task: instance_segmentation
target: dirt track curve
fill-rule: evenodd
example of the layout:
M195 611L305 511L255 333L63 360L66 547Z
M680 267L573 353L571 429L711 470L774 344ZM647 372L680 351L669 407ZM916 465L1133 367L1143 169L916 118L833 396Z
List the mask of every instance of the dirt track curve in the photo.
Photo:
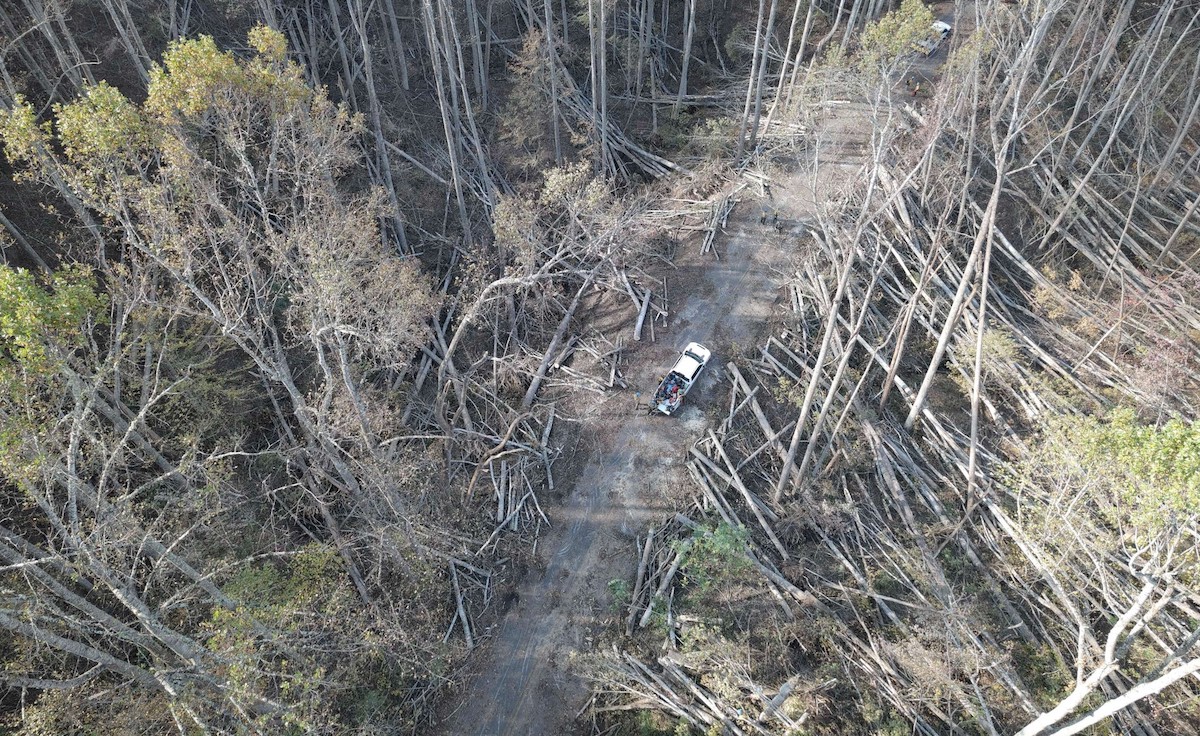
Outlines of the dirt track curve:
M824 133L818 166L800 165L794 173L774 175L774 202L753 202L753 188L744 189L724 235L715 241L719 257L697 254L698 244L687 244L670 278L673 283L690 285L686 294L673 289L669 328L658 330L657 343L640 345L632 355L627 377L631 390L603 403L582 425L579 437L582 469L560 508L547 509L554 529L540 541L545 572L531 572L518 588L518 597L479 654L456 710L431 732L448 736L557 736L571 733L575 714L584 706L591 691L580 671L580 654L589 652L612 606L606 584L614 578L633 579L635 537L673 510L671 491L686 487L684 452L708 427L705 409L725 396L725 367L729 345L754 346L782 295L777 280L797 249L808 245L801 223L815 212L816 203L830 200L860 166L870 130L862 115L841 105L820 125ZM668 419L634 411L633 389L641 390L643 403L657 378L692 339L714 350L710 366L678 416ZM784 232L759 223L760 205L777 208Z

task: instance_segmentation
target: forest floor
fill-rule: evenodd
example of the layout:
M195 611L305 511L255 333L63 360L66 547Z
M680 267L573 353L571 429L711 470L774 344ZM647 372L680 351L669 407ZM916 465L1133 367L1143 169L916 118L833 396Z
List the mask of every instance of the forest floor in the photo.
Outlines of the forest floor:
M631 389L609 395L580 414L574 477L560 506L545 508L554 527L539 540L539 564L520 582L507 614L493 627L468 676L456 708L434 731L459 736L570 734L575 715L585 706L591 690L585 676L587 654L594 652L615 609L607 584L612 580L632 581L636 564L635 537L688 503L691 494L684 461L687 448L705 432L712 420L705 413L710 406L722 417L726 362L741 351L760 342L777 305L787 304L782 288L787 269L810 243L803 223L816 214L818 205L837 197L863 162L871 128L869 116L852 105L830 106L818 126L816 154L803 152L787 171L771 170L773 199L752 199L757 186L747 187L713 253L700 254L699 238L683 244L668 278L671 313L668 328L657 328L656 342L635 343L626 356L625 375ZM644 407L659 377L691 340L705 344L714 352L712 361L680 413L671 418L648 414ZM760 223L761 212L778 212L780 227Z

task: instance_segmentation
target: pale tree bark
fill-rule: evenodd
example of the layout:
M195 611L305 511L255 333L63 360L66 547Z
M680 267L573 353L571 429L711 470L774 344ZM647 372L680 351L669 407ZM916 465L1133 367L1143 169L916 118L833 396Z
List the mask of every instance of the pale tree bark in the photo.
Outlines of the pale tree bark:
M461 99L463 114L459 119L460 123L465 118L466 126L465 134L470 144L469 149L475 159L475 166L478 180L479 198L489 213L495 205L497 193L497 183L492 179L490 163L485 149L482 135L476 122L476 117L468 86L465 65L459 31L455 22L453 10L445 0L439 0L439 25L444 39L453 39L454 54L447 56L446 60L452 100L457 111Z
M926 399L952 339L967 298L980 257L993 238L1001 195L1005 187L1011 149L1023 131L1034 120L1014 110L1009 117L1005 137L1001 140L993 140L994 152L994 179L990 195L959 282L921 384L917 391L905 423L906 429L911 429L920 415ZM1035 50L1048 32L1055 15L1049 11L1035 28L1023 47L1008 88L996 109L1001 112L1011 105L1015 106L1033 69ZM1032 94L1031 99L1039 99L1047 88L1047 83L1045 79ZM1024 111L1028 115L1030 108L1027 102Z
M479 102L480 109L486 111L488 107L489 92L488 87L487 70L483 45L483 37L479 20L480 14L475 0L467 0L465 10L470 31L470 42L472 58L472 69L476 95Z
M816 8L815 0L809 0L804 26L792 68L787 87L787 95L784 102L784 110L790 110L798 74L807 46L807 42L811 29Z
M608 50L607 41L608 35L607 8L608 0L596 0L599 11L597 45L599 60L600 79L599 92L600 118L600 135L602 150L609 171L615 172L617 168L609 142L608 95L609 97L607 70L607 62Z
M1075 688L1053 708L1023 727L1015 736L1037 736L1069 716L1094 692L1098 689L1103 681L1121 667L1121 662L1128 654L1138 633L1146 627L1148 620L1161 610L1166 601L1147 609L1146 604L1159 587L1155 580L1145 584L1133 603L1122 613L1106 637L1102 661L1085 679L1082 675L1083 661L1077 663L1080 671ZM1196 659L1126 692L1124 696L1108 703L1085 719L1095 722L1140 699L1161 691L1174 682L1200 669L1200 659ZM1065 736L1088 727L1078 722L1056 732ZM1178 651L1171 656L1172 661L1187 652L1195 643L1194 635L1182 652ZM1080 645L1080 657L1084 653Z
M341 93L349 102L353 109L360 109L357 97L357 83L358 73L352 61L352 57L346 39L347 34L343 28L337 0L327 0L329 16L332 22L332 30L342 68L341 85Z
M97 664L121 676L126 677L145 687L155 690L165 689L163 683L150 672L89 645L61 636L12 616L0 609L0 626L14 633L63 652Z
M606 12L607 0L588 0L589 35L591 56L591 64L592 116L597 147L596 156L596 171L617 173L618 165L610 140L607 100L608 96L607 71L607 16Z
M676 113L687 92L688 75L696 20L696 0L689 0L685 8L686 16L684 46L683 44L679 89L675 104Z
M1073 736L1099 723L1140 700L1156 695L1178 681L1200 671L1200 658L1195 658L1167 671L1155 679L1143 682L1128 690L1124 694L1109 701L1067 726L1053 732L1052 736Z
M62 7L55 2L48 9L43 0L22 0L32 23L50 47L55 57L60 73L68 78L74 88L73 92L81 92L84 84L95 85L95 80L87 63L66 26Z
M558 65L556 61L557 52L554 46L554 33L555 27L551 5L551 0L544 0L544 32L546 47L546 72L549 78L550 87L552 130L555 165L561 165L563 158L560 127L561 123L561 114L559 108L559 96Z
M401 88L407 92L410 88L408 62L406 56L406 48L399 24L394 0L382 0L379 9L380 14L385 17L391 38L392 64L398 71Z
M376 175L380 180L389 198L391 214L381 231L386 240L386 234L390 228L396 239L399 252L404 253L409 252L401 207L396 191L391 162L383 131L382 108L376 88L372 50L367 31L368 18L367 11L362 0L348 0L348 12L359 39L363 62L364 77L368 96L369 116L375 144L376 166Z
M144 84L149 82L149 72L150 56L142 40L140 32L133 18L133 14L129 6L128 0L103 0L103 5L107 11L120 40L129 57L134 69Z
M740 162L745 152L748 132L747 130L755 97L755 83L758 77L758 68L760 64L765 63L760 52L763 41L763 23L766 10L766 0L759 0L759 5L755 29L755 37L750 74L748 79L746 96L742 114L739 123L738 141L734 158Z
M785 88L784 79L788 72L789 65L791 60L796 28L802 3L797 0L789 26L788 37L783 56L783 62L779 71L775 95L768 112L767 119L763 126L765 130L769 130L773 119L781 100ZM811 9L813 3L809 2L809 8Z
M757 79L754 83L754 109L748 145L752 148L757 145L757 139L760 123L764 90L770 58L769 50L773 34L774 22L777 14L778 0L771 0L767 26L764 36L761 51L761 57L757 75Z
M431 0L422 0L422 6L427 39L438 100L439 113L441 117L451 169L451 178L463 237L469 237L472 230L466 206L462 183L462 170L459 158L462 147L457 119L458 111L451 99L447 87L445 69L446 50L438 29Z
M1162 154L1160 167L1150 185L1153 186L1163 179L1167 171L1172 165L1183 141L1193 129L1193 124L1200 113L1200 94L1197 94L1197 86L1200 79L1200 55L1198 55L1192 71L1186 94L1193 97L1193 103L1186 114L1179 122L1176 133L1166 151Z
M848 45L851 34L857 24L858 16L862 6L867 0L851 0L851 9L850 16L847 21L841 44L844 48Z
M853 248L846 248L843 255L844 261L839 267L839 277L836 289L829 306L821 344L812 366L812 376L802 401L801 414L795 425L783 463L783 468L777 481L773 493L773 502L779 504L782 500L784 492L792 478L793 466L799 444L806 432L806 426L820 382L819 377L823 372L825 363L837 328L838 316L843 298L854 270L856 254Z

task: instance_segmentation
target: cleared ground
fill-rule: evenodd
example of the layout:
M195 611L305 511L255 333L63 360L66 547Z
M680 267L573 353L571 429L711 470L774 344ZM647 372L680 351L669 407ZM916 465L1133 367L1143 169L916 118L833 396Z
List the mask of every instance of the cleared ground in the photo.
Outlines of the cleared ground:
M634 537L675 509L675 504L689 494L684 452L708 427L707 408L726 399L725 351L757 345L777 305L788 304L780 287L788 266L809 242L803 223L815 215L817 204L836 198L860 167L869 138L870 120L854 105L831 106L819 126L818 146L790 166L791 173L773 173L772 199L757 197L753 186L743 190L725 233L716 240L716 254L700 255L698 241L684 246L668 279L672 315L667 329L657 328L655 343L643 343L631 352L625 374L631 389L604 400L588 412L579 433L579 472L561 507L546 509L554 528L538 542L545 568L525 576L514 602L479 655L456 710L434 732L458 736L569 734L575 714L586 704L590 688L581 671L581 656L593 650L606 618L613 614L607 582L634 577ZM642 403L683 346L694 339L713 349L713 360L679 414L669 419L635 409L634 390L641 391ZM763 208L777 210L781 228L759 222Z

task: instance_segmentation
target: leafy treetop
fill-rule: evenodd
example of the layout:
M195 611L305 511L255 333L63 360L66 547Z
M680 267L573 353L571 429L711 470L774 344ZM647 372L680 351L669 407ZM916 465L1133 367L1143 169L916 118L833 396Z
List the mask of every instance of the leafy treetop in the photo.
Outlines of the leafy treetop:
M899 63L910 53L914 43L929 37L934 19L932 12L921 0L904 0L899 8L884 15L877 21L866 26L860 39L859 61L864 70L881 72L886 75L894 71Z

